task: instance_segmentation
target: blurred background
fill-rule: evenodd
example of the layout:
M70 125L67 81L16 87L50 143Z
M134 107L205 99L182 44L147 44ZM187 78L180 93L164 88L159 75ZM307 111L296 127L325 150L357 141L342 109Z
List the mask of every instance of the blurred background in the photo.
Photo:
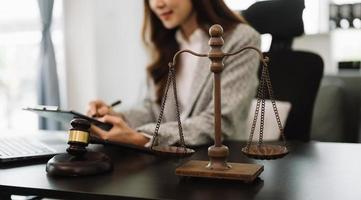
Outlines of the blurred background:
M141 29L143 18L143 1L129 1L113 0L54 0L52 5L51 0L0 0L0 128L20 129L61 128L61 126L53 125L46 126L46 122L40 122L38 116L29 112L22 111L21 108L39 104L50 105L58 105L62 108L85 112L89 100L102 99L109 103L118 99L123 99L122 109L132 106L141 100L145 91L145 68L149 60L141 40ZM360 120L361 82L361 0L270 0L284 5L285 10L292 10L295 6L300 5L303 27L302 33L293 38L291 49L313 52L321 56L324 63L323 77L314 108L311 132L311 139L324 141L361 142ZM224 0L235 12L247 14L247 10L260 1L252 0ZM265 32L262 36L262 51L269 51L273 35ZM280 15L280 11L266 9L274 16ZM288 17L283 17L278 23L285 23ZM46 69L51 65L51 70Z

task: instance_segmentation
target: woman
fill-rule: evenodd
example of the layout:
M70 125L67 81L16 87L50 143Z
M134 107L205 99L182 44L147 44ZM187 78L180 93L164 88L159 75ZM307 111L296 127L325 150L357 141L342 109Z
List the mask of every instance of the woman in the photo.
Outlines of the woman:
M99 114L103 121L114 125L110 131L104 131L92 125L91 132L97 137L107 140L144 146L150 146L152 136L154 132L160 109L160 104L166 84L169 63L176 52L181 49L190 49L196 52L206 53L209 49L208 42L208 28L215 23L223 26L225 44L223 48L224 52L233 52L247 45L259 47L260 42L258 33L247 25L228 8L222 0L145 0L145 17L143 29L143 39L153 54L153 61L148 67L148 94L142 105L121 113L115 113L102 100L90 101L88 115ZM188 55L182 54L176 67L176 76L184 137L187 145L198 145L211 142L214 135L214 123L213 114L214 110L212 93L213 89L213 78L209 69L209 60L205 58L199 58ZM239 139L245 139L246 122L251 101L255 94L255 90L258 83L257 72L259 62L258 55L251 50L224 60L225 68L222 74L222 128L223 136ZM159 145L171 145L177 143L179 139L178 132L178 127L172 90L169 92L163 122L159 131Z

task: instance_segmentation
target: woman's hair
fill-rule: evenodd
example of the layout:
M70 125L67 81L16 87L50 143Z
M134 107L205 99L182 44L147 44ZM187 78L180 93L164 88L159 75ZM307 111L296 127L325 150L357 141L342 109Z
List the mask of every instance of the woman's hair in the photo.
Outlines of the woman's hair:
M179 46L175 39L175 35L177 28L169 29L165 28L154 12L150 9L149 0L144 0L144 21L142 34L144 43L149 47L152 54L152 60L147 69L148 74L154 82L156 87L156 91L157 103L160 105L166 84L168 71L168 64L172 59L175 53L179 50ZM192 2L193 8L196 13L196 19L200 28L207 33L210 26L214 24L220 24L223 28L225 33L228 31L233 29L238 23L245 23L242 19L230 10L222 0L191 0Z

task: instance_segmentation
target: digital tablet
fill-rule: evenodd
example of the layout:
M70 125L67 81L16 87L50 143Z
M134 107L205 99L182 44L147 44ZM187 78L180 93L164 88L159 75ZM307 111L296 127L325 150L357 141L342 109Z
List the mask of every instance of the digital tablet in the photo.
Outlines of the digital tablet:
M66 123L70 123L71 120L76 117L85 119L87 120L94 125L102 129L107 131L111 129L112 128L112 124L102 122L94 118L92 118L78 112L71 110L61 110L56 106L46 106L40 105L33 107L23 108L23 110L31 111L36 113L40 116L47 118L53 119L58 121Z

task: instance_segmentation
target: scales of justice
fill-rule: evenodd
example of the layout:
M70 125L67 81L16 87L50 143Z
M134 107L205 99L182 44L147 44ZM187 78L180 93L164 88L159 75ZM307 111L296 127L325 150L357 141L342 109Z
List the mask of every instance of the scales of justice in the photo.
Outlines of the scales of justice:
M259 54L262 65L261 72L261 76L257 93L257 103L249 139L245 147L242 148L242 153L251 158L258 159L274 159L281 158L289 152L287 147L283 129L274 99L268 68L267 66L268 58L263 56L262 52L257 48L250 46L246 46L235 52L231 53L224 53L221 49L224 43L223 36L223 28L216 24L209 29L210 38L208 43L210 47L208 54L201 54L188 50L181 50L176 53L173 58L173 62L169 63L169 70L167 82L164 95L162 100L160 113L154 133L151 149L156 153L165 155L184 156L188 156L193 154L194 150L186 147L185 145L180 118L175 77L175 70L176 60L179 55L183 53L189 53L195 56L202 57L207 57L211 60L210 69L214 76L214 144L208 148L208 153L209 161L191 160L176 169L175 173L180 176L199 177L239 180L247 182L251 182L257 178L265 168L258 164L236 163L227 163L227 159L229 152L228 147L222 144L221 137L221 74L224 68L223 58L236 55L245 50L254 50ZM172 82L176 107L177 120L179 128L180 146L157 146L158 131L160 127L167 98L167 93ZM263 144L263 133L265 110L265 106L266 90L271 101L282 140L282 144ZM252 142L258 116L261 108L260 131L258 142Z

